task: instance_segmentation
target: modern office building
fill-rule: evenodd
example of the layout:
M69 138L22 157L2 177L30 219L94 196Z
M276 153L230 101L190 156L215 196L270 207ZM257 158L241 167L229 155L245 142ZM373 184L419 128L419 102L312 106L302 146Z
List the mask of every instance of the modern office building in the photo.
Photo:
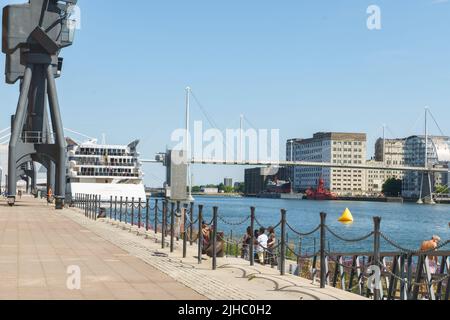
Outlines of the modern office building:
M288 141L286 153L288 161L300 161L323 162L338 164L351 164L360 165L366 163L367 138L365 133L349 133L327 132L321 132L313 135L313 137L308 139L293 139ZM349 169L301 167L295 167L291 173L290 171L295 191L302 191L317 186L320 177L324 180L326 188L339 195L361 195L366 193L366 174L364 170L360 169Z
M450 137L442 136L428 136L428 143L425 136L411 136L405 140L405 165L408 166L421 166L419 167L429 166L437 168L448 168L450 161ZM410 198L419 198L421 194L421 190L424 186L423 181L428 179L427 175L416 172L407 172L404 177L403 182L403 196ZM435 173L430 176L431 187L435 187L437 185L448 185L449 181L449 173Z
M404 166L405 162L405 147L406 139L383 139L381 138L376 141L375 148L375 161L379 162L379 164L384 164L388 166ZM386 170L388 171L384 171L385 175L385 179L393 178L401 180L404 178L404 171Z

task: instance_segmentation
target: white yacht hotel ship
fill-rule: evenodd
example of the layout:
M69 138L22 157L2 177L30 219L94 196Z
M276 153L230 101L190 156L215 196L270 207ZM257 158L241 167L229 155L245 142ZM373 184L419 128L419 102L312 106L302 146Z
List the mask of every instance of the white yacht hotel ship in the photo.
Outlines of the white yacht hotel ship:
M76 194L86 194L99 195L103 201L109 201L111 196L126 199L125 198L145 201L146 197L145 188L143 182L143 174L137 150L138 140L126 145L117 145L97 144L97 140L92 140L82 143L78 143L67 137L67 179L66 196L68 201L74 198Z

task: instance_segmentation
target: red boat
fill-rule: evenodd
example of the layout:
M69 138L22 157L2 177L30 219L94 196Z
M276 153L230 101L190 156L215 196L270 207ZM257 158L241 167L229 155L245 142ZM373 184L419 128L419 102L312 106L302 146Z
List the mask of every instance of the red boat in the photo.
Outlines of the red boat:
M321 179L320 177L317 189L309 188L305 193L308 200L334 200L338 197L336 195L328 190L324 187L325 183L322 177Z

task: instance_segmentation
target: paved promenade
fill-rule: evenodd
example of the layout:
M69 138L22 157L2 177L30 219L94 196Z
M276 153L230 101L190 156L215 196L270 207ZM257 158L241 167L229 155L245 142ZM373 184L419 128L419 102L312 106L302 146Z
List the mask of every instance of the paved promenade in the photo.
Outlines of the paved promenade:
M8 207L2 199L0 205L0 299L137 299L205 299L205 297L177 282L172 278L157 270L140 259L131 255L124 250L103 239L88 229L62 215L44 202L25 197L13 208ZM69 290L66 285L69 275L66 270L70 266L79 266L81 273L81 290Z
M6 281L0 282L0 299L179 299L272 300L351 300L364 298L333 288L321 289L310 281L290 275L281 277L276 269L259 266L250 267L244 260L232 258L218 259L218 270L211 271L211 261L206 258L201 265L197 264L195 247L189 247L187 259L181 259L181 243L176 243L177 250L171 255L168 249L162 250L159 235L155 236L152 232L145 235L142 229L138 237L135 229L129 230L115 224L107 219L95 221L87 219L79 209L67 209L63 211L56 211L44 202L25 197L15 208L10 208L0 203L0 273ZM66 268L72 265L80 266L82 275L81 290L68 290L66 284L68 276Z

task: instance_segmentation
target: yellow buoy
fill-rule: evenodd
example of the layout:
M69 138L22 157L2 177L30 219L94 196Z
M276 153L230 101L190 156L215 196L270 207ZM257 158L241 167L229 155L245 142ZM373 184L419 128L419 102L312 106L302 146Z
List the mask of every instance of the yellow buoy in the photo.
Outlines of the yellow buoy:
M346 208L342 215L339 219L339 220L337 221L346 223L350 222L353 222L354 220L354 219L351 212L348 208Z

